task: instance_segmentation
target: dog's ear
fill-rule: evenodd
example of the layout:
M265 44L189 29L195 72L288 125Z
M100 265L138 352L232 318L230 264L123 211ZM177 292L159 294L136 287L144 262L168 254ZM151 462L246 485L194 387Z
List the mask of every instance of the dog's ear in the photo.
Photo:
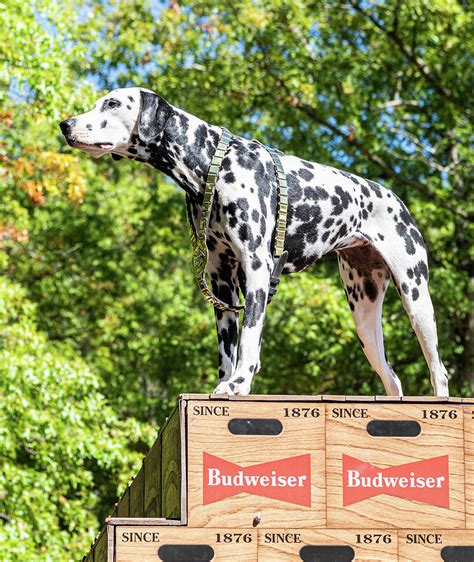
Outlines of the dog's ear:
M165 100L156 94L145 91L141 91L141 106L138 121L138 135L140 140L147 143L157 138L164 128L168 120L172 113L172 108Z
M112 158L117 161L122 159L123 157L117 154L113 153L112 154Z

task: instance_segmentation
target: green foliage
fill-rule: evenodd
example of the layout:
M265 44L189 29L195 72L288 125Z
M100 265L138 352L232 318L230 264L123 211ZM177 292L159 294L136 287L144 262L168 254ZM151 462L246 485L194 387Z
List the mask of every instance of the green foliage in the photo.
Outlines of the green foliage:
M132 84L150 87L179 107L245 136L255 136L286 151L382 181L406 200L428 243L431 263L431 290L437 314L441 353L451 375L451 392L468 394L474 386L470 292L472 272L472 190L472 71L474 12L456 0L347 1L265 0L159 2L76 0L0 1L0 264L1 514L0 546L6 560L71 560L84 550L105 515L180 392L210 392L216 384L216 348L213 313L194 286L183 194L155 171L128 161L92 160L64 145L57 126L58 120L85 109L106 89ZM277 393L382 393L382 388L359 348L333 256L327 256L306 274L284 278L269 310L263 343L262 366L253 391ZM387 354L408 393L430 393L428 370L395 290L388 289L384 311Z
M139 464L140 454L131 450L142 442L143 437L153 438L135 419L122 420L108 404L104 394L107 390L103 382L72 352L50 342L35 326L36 307L25 298L25 290L4 279L0 285L0 456L2 460L0 474L0 490L4 525L0 530L0 541L3 553L7 552L11 560L73 560L92 538L91 531L95 526L94 511L104 514L102 503L105 495L111 502L127 478L127 474Z

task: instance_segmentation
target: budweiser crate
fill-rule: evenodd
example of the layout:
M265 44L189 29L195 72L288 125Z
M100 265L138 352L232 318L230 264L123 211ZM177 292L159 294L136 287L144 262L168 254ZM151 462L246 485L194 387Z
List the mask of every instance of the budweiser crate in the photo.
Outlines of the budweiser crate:
M349 562L353 560L362 561L397 561L397 530L373 530L369 531L343 530L286 529L280 530L259 530L258 562L294 562L298 561L311 562L319 561L324 562ZM432 560L428 558L419 558L417 562Z
M437 531L411 531L399 531L398 536L398 558L399 562L413 562L442 560L446 562L474 562L474 531L447 531L443 530Z
M257 531L248 529L244 530L219 528L193 529L185 527L169 527L150 525L124 525L110 518L108 526L111 546L107 562L209 562L227 562L234 560L241 562L257 562Z
M327 524L329 528L385 528L389 527L430 529L465 528L465 495L463 413L462 406L449 403L443 405L429 403L382 404L348 405L330 405L326 409Z
M464 423L465 445L465 474L466 496L466 526L470 529L474 529L474 404L465 404L464 409Z
M298 403L285 401L254 401L190 400L187 404L187 487L188 525L194 527L207 527L228 526L246 528L257 526L268 528L281 526L289 520L295 528L307 526L309 520L315 527L324 527L326 522L325 469L325 425L324 406L319 402Z
M178 525L196 528L261 529L281 529L291 524L292 529L407 529L474 529L474 399L461 399L316 396L287 396L213 397L202 395L184 395L160 432L137 475L120 499L112 515L115 519L132 522L138 517L151 524L163 526ZM91 561L105 560L109 539L104 531L95 541Z
M180 401L178 405L172 412L163 425L154 443L142 463L142 467L137 474L129 483L126 489L115 505L110 517L128 518L133 517L161 518L165 520L174 520L182 524L185 517L185 501L186 495L185 482L182 477L186 472L184 427L185 423L183 403Z

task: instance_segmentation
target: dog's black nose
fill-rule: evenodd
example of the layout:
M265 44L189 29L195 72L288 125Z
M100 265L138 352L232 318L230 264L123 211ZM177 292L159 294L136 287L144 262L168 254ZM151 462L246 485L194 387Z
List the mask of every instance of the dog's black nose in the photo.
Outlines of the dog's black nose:
M72 118L71 119L67 119L61 122L59 125L63 134L66 135L70 132L72 127L75 123L77 119Z

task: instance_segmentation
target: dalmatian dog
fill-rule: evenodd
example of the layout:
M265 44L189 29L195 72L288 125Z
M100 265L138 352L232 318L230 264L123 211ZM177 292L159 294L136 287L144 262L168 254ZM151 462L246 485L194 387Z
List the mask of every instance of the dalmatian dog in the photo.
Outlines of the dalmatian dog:
M330 251L337 251L340 272L360 343L369 362L380 377L388 395L402 396L401 383L385 356L381 318L383 298L390 280L394 281L428 364L435 396L448 396L448 375L438 353L436 323L428 286L427 255L423 238L403 202L392 192L379 184L350 173L283 153L280 157L287 177L289 204L285 248L289 255L283 273L300 272ZM272 254L277 208L277 186L273 162L268 152L257 142L234 136L222 162L210 215L207 240L209 254L208 269L214 293L222 300L235 306L243 293L244 311L239 344L238 313L215 310L218 338L219 384L215 390L217 394L248 395L253 377L260 369L260 348L273 262ZM91 111L62 121L59 126L69 144L97 158L110 153L114 159L127 158L148 164L169 176L186 192L195 229L199 229L199 220L207 172L221 133L221 129L175 107L150 90L135 87L115 90L99 99Z

